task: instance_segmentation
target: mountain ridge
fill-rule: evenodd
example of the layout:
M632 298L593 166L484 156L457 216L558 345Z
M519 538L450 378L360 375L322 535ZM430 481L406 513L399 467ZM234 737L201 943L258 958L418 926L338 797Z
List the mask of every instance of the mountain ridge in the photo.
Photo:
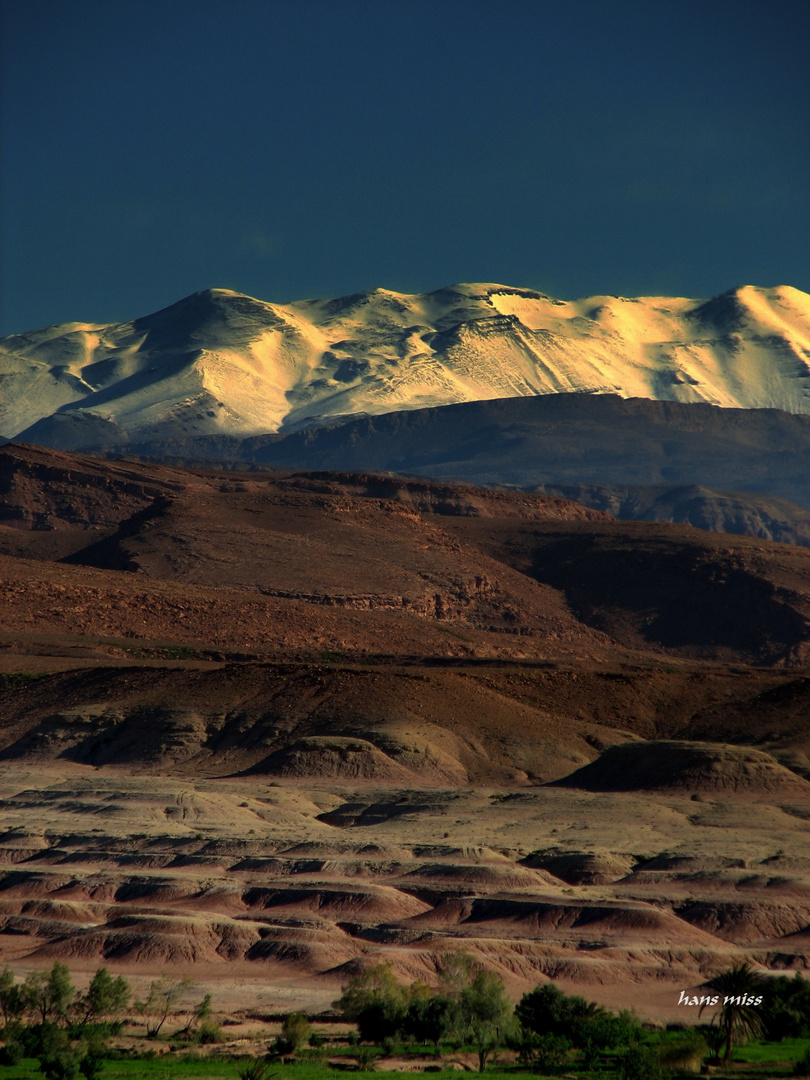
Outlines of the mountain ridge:
M0 433L36 443L39 425L54 416L71 428L82 422L104 429L109 422L139 440L224 434L246 436L308 429L357 416L491 399L575 392L712 404L740 408L771 407L794 413L810 413L810 296L788 286L737 288L709 299L597 296L566 302L532 290L491 283L471 283L413 295L378 289L333 299L271 303L225 289L202 290L148 316L113 324L70 322L5 338L0 344L3 402L0 406Z
M505 485L528 488L545 484L698 485L767 495L810 506L810 472L804 463L810 447L810 417L773 410L723 409L715 406L619 398L614 395L562 394L473 402L354 418L298 432L247 437L217 435L148 441L128 440L118 426L106 423L107 443L95 444L101 453L133 455L185 464L216 462L223 467L389 472L487 486ZM36 444L75 453L84 452L81 427L91 427L91 417L63 432L56 421L43 422Z

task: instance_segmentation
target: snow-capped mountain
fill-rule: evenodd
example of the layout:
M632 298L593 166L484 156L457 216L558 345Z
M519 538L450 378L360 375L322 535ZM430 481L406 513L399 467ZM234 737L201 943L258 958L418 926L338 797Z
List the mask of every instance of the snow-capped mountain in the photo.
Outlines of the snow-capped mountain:
M525 289L493 284L463 284L417 296L379 289L338 299L272 304L221 288L203 291L133 322L104 325L69 323L6 338L0 344L0 435L59 445L58 431L71 432L69 443L76 448L156 438L297 431L343 418L487 399L579 392L810 413L810 296L786 285L769 289L746 286L705 301L683 298L598 296L567 302Z

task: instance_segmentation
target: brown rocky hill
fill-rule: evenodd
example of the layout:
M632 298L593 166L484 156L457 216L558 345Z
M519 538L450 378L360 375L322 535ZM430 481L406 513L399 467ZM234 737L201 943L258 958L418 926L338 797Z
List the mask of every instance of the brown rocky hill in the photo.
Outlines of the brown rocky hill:
M561 648L605 657L618 646L687 657L788 664L804 663L810 606L810 554L752 538L705 534L685 526L623 523L559 498L365 474L227 474L126 462L105 463L12 444L0 451L0 483L3 489L1 551L16 558L39 559L9 566L8 619L21 618L30 631L41 622L41 600L65 592L50 628L55 630L68 610L83 634L146 636L220 648L247 647L270 653L300 648L314 623L332 623L328 637L349 651L370 649L363 627L385 615L388 633L373 632L380 652L401 653L413 632L456 636L451 651L476 654L476 638L464 643L463 633L481 633L498 654L540 659ZM275 611L273 629L259 634L264 612ZM136 624L127 622L130 594ZM299 612L307 635L296 633ZM78 603L78 592L98 602Z
M349 972L386 958L404 978L431 978L442 952L463 947L504 977L514 993L551 977L613 1004L647 1006L654 986L664 1012L672 986L689 986L744 956L767 968L806 968L809 865L802 853L810 807L808 627L810 551L749 538L707 534L685 526L621 522L560 498L373 474L229 472L85 458L11 444L0 451L0 955L0 962L35 967L62 956L93 971L102 961L140 975L191 967L218 992L238 979L296 985L301 1007L324 1007Z
M709 535L685 526L625 523L559 498L367 474L234 474L125 461L107 462L11 444L0 451L3 653L9 665L49 671L75 662L105 669L72 700L76 709L118 699L122 664L153 665L136 676L141 690L123 695L123 710L169 706L172 680L192 678L160 664L235 664L225 697L270 693L241 665L273 663L265 685L290 689L303 671L319 690L303 692L305 726L288 726L267 748L268 761L297 740L330 735L358 739L373 719L475 727L495 771L520 769L513 754L501 754L488 734L497 729L533 732L530 742L565 748L582 755L578 720L639 735L753 741L765 734L780 752L804 753L801 730L810 604L810 552L744 537ZM199 673L181 696L190 714L204 715L203 728L229 729L227 700L214 721L207 705L219 696ZM63 700L63 687L21 687L19 708L6 716L44 721L50 700ZM528 774L552 779L568 768L553 755L542 768L527 750ZM310 744L289 751L283 768L299 773L314 757ZM423 679L419 693L402 695L402 665ZM216 740L195 751L194 721L188 731L187 757L209 753ZM492 707L475 704L484 684L496 694ZM756 664L743 678L724 671L727 664ZM289 718L295 693L281 698L277 715ZM255 767L261 757L245 752L234 767ZM384 767L372 752L360 771ZM483 757L462 767L481 775ZM614 740L589 733L600 746Z
M595 791L661 790L684 790L700 794L728 791L743 795L780 794L785 797L810 798L810 784L779 764L768 754L758 750L726 747L698 742L667 742L646 741L607 748L596 760L557 782L561 785Z
M661 521L689 524L706 531L745 535L778 542L810 546L810 511L785 499L753 492L735 492L698 484L627 485L618 484L564 484L560 485L541 485L536 490L541 493L567 498L606 512L623 520Z

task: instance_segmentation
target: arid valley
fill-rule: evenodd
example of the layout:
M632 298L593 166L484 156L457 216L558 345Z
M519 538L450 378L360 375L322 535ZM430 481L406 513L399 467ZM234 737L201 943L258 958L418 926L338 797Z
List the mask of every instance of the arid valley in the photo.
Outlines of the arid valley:
M0 1080L338 1080L402 1080L402 1074L484 1073L489 1080L810 1080L810 266L808 0L714 2L259 0L25 0L0 10Z
M142 984L165 970L187 973L211 992L219 1010L240 1017L326 1011L350 975L384 959L401 978L431 980L444 953L462 948L502 977L513 997L547 980L650 1019L683 1019L678 994L743 959L766 971L792 974L810 967L810 731L810 551L753 537L706 533L684 525L624 522L559 498L422 480L352 473L242 473L83 457L11 443L0 451L3 519L0 523L0 733L0 961L21 973L64 959L79 973L104 965Z

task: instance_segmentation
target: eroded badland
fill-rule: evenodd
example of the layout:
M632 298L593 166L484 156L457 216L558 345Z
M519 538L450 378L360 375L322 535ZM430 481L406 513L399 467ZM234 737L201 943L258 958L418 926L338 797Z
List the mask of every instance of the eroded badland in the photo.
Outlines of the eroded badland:
M94 460L12 444L1 451L0 600L3 692L0 696L0 959L20 972L69 957L72 970L108 967L145 980L166 969L190 972L233 1012L325 1008L352 971L386 958L403 977L430 979L443 953L463 947L500 973L514 994L550 979L615 1007L635 1006L642 1015L677 1016L677 995L739 959L779 972L810 967L809 757L810 550L675 526L627 524L561 499L359 474L241 474Z

